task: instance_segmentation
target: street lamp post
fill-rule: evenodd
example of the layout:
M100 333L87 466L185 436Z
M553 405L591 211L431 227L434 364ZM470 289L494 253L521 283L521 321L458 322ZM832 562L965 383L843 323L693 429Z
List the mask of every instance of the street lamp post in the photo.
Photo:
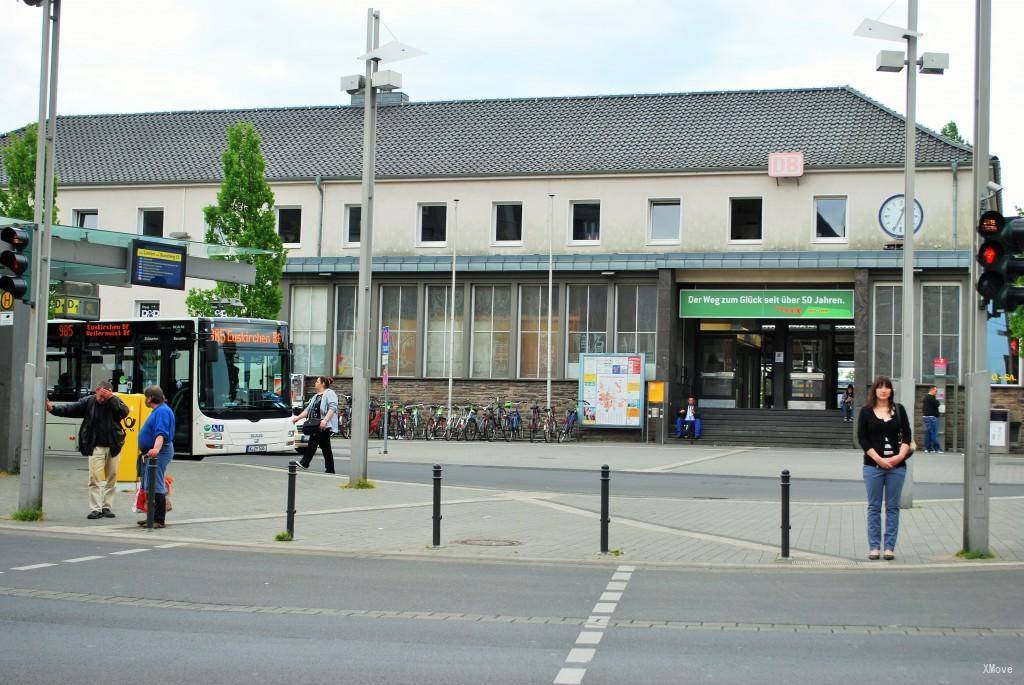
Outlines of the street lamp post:
M379 63L383 61L396 61L423 54L417 50L395 41L379 46L380 12L369 8L367 12L367 52L358 59L365 60L365 74L342 77L342 89L350 93L363 92L363 154L359 273L357 298L355 356L353 367L352 426L350 482L365 480L367 476L369 424L369 389L376 358L375 354L377 337L370 320L374 188L376 157L376 107L378 90L393 90L401 87L401 75L393 71L379 71Z
M902 310L902 355L899 382L899 398L904 407L909 424L913 428L915 422L916 382L914 376L914 366L916 358L916 343L914 273L914 233L917 223L915 215L916 109L917 66L921 68L921 73L940 74L948 67L948 55L940 53L923 53L918 60L917 41L921 34L917 30L917 0L908 0L908 26L904 28L869 20L862 22L855 35L895 41L907 40L906 56L897 51L880 51L876 67L878 71L898 72L907 66L905 146L903 229ZM913 462L907 462L905 483L901 495L900 506L910 508L913 504Z

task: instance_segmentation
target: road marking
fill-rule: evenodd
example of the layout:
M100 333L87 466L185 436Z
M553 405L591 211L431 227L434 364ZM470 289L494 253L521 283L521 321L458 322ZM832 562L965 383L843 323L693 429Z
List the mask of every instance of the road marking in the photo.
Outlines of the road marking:
M143 552L152 551L148 548L136 548L134 549L125 550L109 553L112 555L126 555L138 553Z
M636 470L636 472L645 473L653 473L669 471L687 466L721 458L738 454L748 451L751 448L743 448L726 451L722 453L682 462L673 463L645 469Z
M595 648L572 648L566 660L567 663L579 663L583 664L588 663L592 660L596 652Z
M617 581L612 581L607 584L606 589L608 591L620 591L625 590L628 584L627 582Z
M629 581L631 578L631 572L617 572L612 575L612 580L619 581Z
M616 603L606 603L598 602L594 607L592 611L596 614L610 614L614 612L616 608Z
M600 601L605 602L617 602L621 599L623 592L604 592L600 597Z
M554 685L580 685L587 669L577 668L562 668L553 681Z
M632 572L636 570L636 567L631 565L627 566L628 565L620 565L616 571L623 572Z
M52 563L40 563L42 564L37 564L18 567L13 567L9 570L16 571L24 571L56 566L58 564Z
M76 563L94 560L106 558L101 555L97 556L95 555L93 556L87 556L64 560L60 563Z
M606 616L597 616L591 615L587 620L585 624L585 628L590 629L603 629L607 627L609 623L610 617Z
M190 543L180 542L175 542L173 543L169 543L155 546L155 549L168 549L180 547L188 545Z
M576 644L581 645L599 645L604 633L595 631L584 631L579 634L576 641Z

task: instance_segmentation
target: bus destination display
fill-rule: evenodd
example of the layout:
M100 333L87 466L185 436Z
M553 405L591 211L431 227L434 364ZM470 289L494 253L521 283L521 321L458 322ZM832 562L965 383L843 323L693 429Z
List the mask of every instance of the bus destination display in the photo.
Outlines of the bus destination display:
M131 272L131 284L169 289L184 290L187 252L187 246L172 245L138 240L134 240L132 249Z

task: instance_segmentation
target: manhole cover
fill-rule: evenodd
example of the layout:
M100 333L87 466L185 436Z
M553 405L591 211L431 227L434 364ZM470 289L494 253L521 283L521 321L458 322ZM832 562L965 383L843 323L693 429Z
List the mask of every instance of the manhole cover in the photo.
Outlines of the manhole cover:
M457 544L476 546L517 546L523 544L520 542L515 540L501 539L468 539L456 541Z

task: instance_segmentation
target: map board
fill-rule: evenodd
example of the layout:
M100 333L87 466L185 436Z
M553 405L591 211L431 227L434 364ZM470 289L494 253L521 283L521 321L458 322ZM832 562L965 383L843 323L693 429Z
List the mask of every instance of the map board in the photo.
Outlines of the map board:
M581 425L585 427L604 428L628 428L643 429L645 375L645 355L641 353L621 353L617 354L595 353L580 355L581 374L579 382L579 406Z

